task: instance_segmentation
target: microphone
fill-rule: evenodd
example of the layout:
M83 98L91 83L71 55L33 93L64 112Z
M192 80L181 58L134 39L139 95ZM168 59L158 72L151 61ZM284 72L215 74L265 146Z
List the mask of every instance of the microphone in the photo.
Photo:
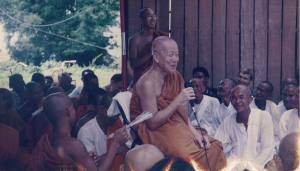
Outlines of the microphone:
M184 87L186 88L191 87L193 88L193 84L192 86L191 82L188 81L184 83ZM190 104L193 111L195 114L196 110L195 112L194 101L192 100L190 100Z

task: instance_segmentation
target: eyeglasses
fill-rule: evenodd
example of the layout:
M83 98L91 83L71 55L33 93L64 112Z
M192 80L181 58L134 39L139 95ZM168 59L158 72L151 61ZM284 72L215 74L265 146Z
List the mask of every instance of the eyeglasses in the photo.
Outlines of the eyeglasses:
M146 17L148 18L146 19L157 19L158 18L156 14L150 15L152 14L148 14Z

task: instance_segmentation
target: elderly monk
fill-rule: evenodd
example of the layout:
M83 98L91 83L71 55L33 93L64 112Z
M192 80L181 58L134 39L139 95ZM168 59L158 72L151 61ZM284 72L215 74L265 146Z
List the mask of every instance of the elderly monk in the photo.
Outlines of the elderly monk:
M20 116L27 125L32 116L33 111L34 112L41 107L42 107L43 101L43 91L39 84L39 83L32 81L25 85L25 89L27 97L28 100L22 105L18 107L17 111Z
M174 155L184 157L188 155L192 157L202 166L206 169L208 169L208 165L206 161L204 146L205 145L207 149L207 155L211 169L214 170L219 170L226 165L226 161L224 153L222 151L222 146L220 142L206 135L202 136L193 126L190 121L183 105L181 105L188 101L196 98L192 87L184 88L184 81L180 74L176 71L176 67L179 60L177 43L172 39L165 36L160 36L153 43L152 48L154 63L152 67L141 77L133 89L133 93L130 105L131 117L131 121L140 115L143 111L147 110L153 114L153 118L141 123L136 126L138 133L144 144L152 144L162 151L164 155ZM203 144L203 139L205 140L205 144Z
M262 81L257 87L256 92L256 97L255 97L250 105L250 108L260 109L261 110L266 111L271 115L273 124L274 140L274 147L276 147L276 149L280 142L279 137L279 128L280 116L277 110L277 105L269 99L272 95L273 90L273 86L270 82L266 81Z
M133 171L131 170L138 171L146 171L152 167L155 164L161 160L164 159L164 156L162 152L156 147L150 144L143 144L145 145L138 146L127 152L124 163L125 164L120 167L120 171Z
M2 88L0 88L0 123L2 123L13 128L19 132L24 130L27 126L27 125L20 117L16 110L12 108L12 96L8 89Z
M77 135L81 127L91 120L94 119L99 112L100 111L99 106L100 103L102 98L107 92L104 90L100 88L96 88L92 90L88 93L88 102L90 110L83 116L77 121L72 131L72 135L73 133L74 137L77 137Z
M297 79L295 78L287 77L289 78L284 78L286 79L282 80L282 91L283 93L284 86L291 83L297 85L298 85ZM277 104L279 105L283 103L283 100L282 100Z
M26 97L24 91L25 82L24 81L22 75L18 74L14 74L10 76L9 77L9 87L12 88L11 92L13 101L13 105L12 106L15 110L26 101Z
M139 20L143 27L142 31L136 34L129 38L129 55L130 65L133 70L133 85L135 84L145 70L152 65L153 61L153 59L151 51L151 46L155 38L159 37L160 36L168 36L168 33L163 32L159 31L155 31L156 22L157 20L157 16L153 10L153 9L146 7L148 8L144 8L139 11Z
M280 120L279 129L279 138L282 139L288 134L295 132L300 132L299 125L300 124L299 120L300 116L299 111L299 87L297 87L294 93L294 95L292 99L293 101L293 108L295 109L291 109L283 113L283 114Z
M198 121L200 125L200 126L206 130L207 134L211 135L212 129L213 116L214 110L220 106L220 104L217 98L211 97L203 94L206 89L206 88L200 78L194 78L189 81L192 83L195 95L195 101L194 99L195 105L195 109L197 118L196 119L190 103L189 101L184 104L184 106L186 110L190 120L193 126L198 126Z
M289 171L299 169L299 157L298 159L299 153L299 144L299 132L295 133L293 133L289 134L282 139L280 143L279 148L278 154L275 154L274 156L275 164L276 162L277 171Z
M78 139L82 141L89 152L91 151L95 151L100 158L100 162L102 162L109 151L109 146L112 144L108 144L107 139L108 134L107 133L107 129L109 125L113 125L119 118L119 114L113 117L108 117L107 112L108 109L112 101L112 95L108 94L107 94L102 97L98 96L98 101L97 105L93 106L95 107L98 114L95 118L89 121L82 127L81 128L78 133ZM126 153L129 149L128 148L125 144L122 144L118 149L118 153L115 153L116 157L111 160L112 161L106 161L112 163L112 168L109 170L119 170L120 165L124 163L124 157ZM129 135L128 137L127 133L125 138L129 139ZM101 97L101 102L100 100Z
M292 109L293 109L293 98L295 91L298 86L297 85L292 83L287 83L289 84L284 85L282 91L282 103L279 103L278 106L277 110L279 115L279 118L281 118L282 114L286 111Z
M84 170L84 169L93 171L98 170L109 170L110 166L110 162L101 162L97 167L95 162L89 155L84 145L81 141L70 136L70 131L76 121L75 115L75 111L71 100L68 96L63 93L56 93L46 97L43 106L44 112L53 125L53 132L50 132L43 135L34 150L31 156L29 170L37 171L44 170ZM127 134L125 127L116 132L116 134L113 138L113 142L110 151L112 152L107 154L105 160L108 160L114 157L114 155L118 150L119 146L128 140L122 137Z
M258 109L250 108L250 104L253 99L250 89L244 85L238 85L232 90L231 95L231 102L236 111L236 113L229 116L222 122L215 135L215 138L221 141L223 145L224 151L227 157L228 165L236 159L240 159L251 162L255 165L257 165L257 169L263 169L268 162L272 159L274 152L273 144L274 142L274 135L273 130L272 119L269 113ZM251 170L244 165L240 165L237 169L242 170L246 169Z
M217 94L222 98L222 102L220 106L219 106L214 110L212 126L211 130L211 136L214 136L215 134L215 133L220 125L224 120L226 117L236 112L230 101L231 91L237 84L237 83L234 79L230 78L226 78L222 80L221 81L218 86L218 90Z
M40 139L42 135L48 132L53 130L53 126L47 117L42 107L40 109L33 113L33 115L28 124L26 131L26 135L28 142L28 152L31 154L34 148ZM59 92L64 92L64 91L61 87L57 86L56 86L49 88L47 94L49 96L51 94Z

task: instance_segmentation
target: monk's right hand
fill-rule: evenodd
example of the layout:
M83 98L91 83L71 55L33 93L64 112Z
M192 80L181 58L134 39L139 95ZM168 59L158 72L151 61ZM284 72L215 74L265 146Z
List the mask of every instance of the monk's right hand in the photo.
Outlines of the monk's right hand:
M188 87L183 89L182 89L178 96L177 97L178 100L180 104L183 104L188 101L193 100L195 99L195 95L194 90L192 87Z
M123 126L123 127L117 130L114 135L113 140L119 145L125 144L129 139L129 137L126 130L126 126Z

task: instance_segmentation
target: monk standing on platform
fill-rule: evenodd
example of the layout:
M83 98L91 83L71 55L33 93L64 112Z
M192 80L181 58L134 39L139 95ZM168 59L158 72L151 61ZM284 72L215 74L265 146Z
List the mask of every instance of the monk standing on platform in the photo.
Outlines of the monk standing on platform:
M207 156L211 170L221 170L226 164L226 157L222 150L222 146L221 142L205 134L204 137L193 127L184 107L182 104L190 100L196 99L193 88L184 88L184 81L180 74L176 70L177 64L179 60L177 43L173 39L163 36L158 38L153 42L152 49L154 64L139 80L133 89L133 93L130 106L131 116L131 120L135 119L140 114L145 110L149 111L153 114L153 118L139 124L136 127L141 138L144 144L152 144L162 151L164 155L173 155L182 157L186 159L189 157L193 158L203 168L208 169L208 165L205 154L204 145L206 146ZM204 138L205 144L202 142Z
M139 20L143 27L142 31L136 34L129 38L129 55L130 65L133 70L133 86L141 76L144 71L153 64L153 59L151 51L151 47L154 40L156 38L160 36L168 36L168 33L163 32L159 31L155 31L156 22L158 17L157 16L154 11L150 8L144 8L139 11Z

